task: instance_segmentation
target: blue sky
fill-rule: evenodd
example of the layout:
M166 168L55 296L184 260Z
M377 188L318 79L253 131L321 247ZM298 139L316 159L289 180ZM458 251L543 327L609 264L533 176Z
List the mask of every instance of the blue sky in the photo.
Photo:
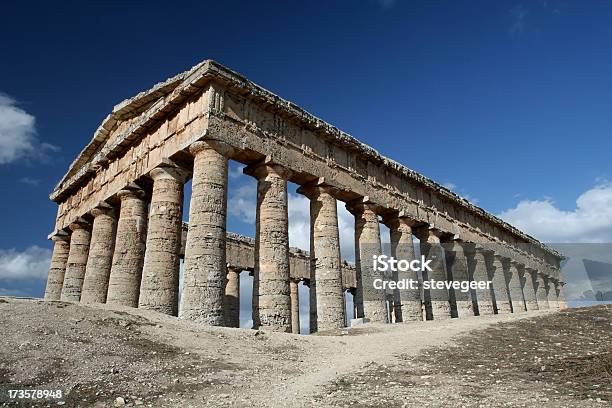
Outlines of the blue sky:
M344 130L388 156L449 187L545 241L612 242L612 170L610 155L612 148L612 3L605 1L435 1L363 0L359 1L183 2L179 5L166 2L12 2L4 5L0 20L0 180L6 195L0 203L4 233L0 237L0 293L41 294L50 243L45 238L52 228L57 206L46 198L113 105L205 59L212 58ZM230 211L229 228L252 235L252 224L242 208L249 208L254 183L232 166L237 176L230 180L230 196L247 201ZM293 197L293 231L302 231L304 199ZM293 244L304 244L294 232Z

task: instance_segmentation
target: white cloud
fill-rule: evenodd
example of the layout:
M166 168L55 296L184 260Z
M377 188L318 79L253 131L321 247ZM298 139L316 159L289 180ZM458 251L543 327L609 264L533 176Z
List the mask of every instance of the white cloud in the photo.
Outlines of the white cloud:
M19 180L19 181L24 184L27 184L33 186L37 186L40 184L40 180L38 179L28 177L24 177Z
M296 247L308 251L310 250L310 202L308 198L302 195L290 193L288 195L289 232L289 246Z
M246 166L242 164L236 164L235 166L233 161L228 170L228 177L231 179L237 179L243 176L244 176L243 170Z
M237 217L243 222L252 224L255 223L256 213L257 185L255 181L245 184L233 189L229 192L228 209L229 214Z
M0 250L0 280L12 280L41 279L46 278L49 269L52 251L47 249L36 246L32 246L21 252L14 249Z
M55 146L45 143L41 143L36 136L35 117L18 107L15 100L6 94L0 93L0 165L14 162L21 159L45 159L48 152L59 150Z
M557 243L581 243L590 242L595 243L612 242L612 183L606 181L583 193L576 199L576 206L573 210L567 211L557 208L552 200L548 199L536 200L523 200L514 208L501 212L500 217L508 222L542 241Z

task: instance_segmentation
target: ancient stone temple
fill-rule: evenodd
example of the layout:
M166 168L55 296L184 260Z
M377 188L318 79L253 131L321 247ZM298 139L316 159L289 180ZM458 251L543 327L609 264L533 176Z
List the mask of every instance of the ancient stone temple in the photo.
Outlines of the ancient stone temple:
M115 106L49 197L59 205L52 238L55 246L44 299L92 303L108 303L149 309L210 325L238 326L241 271L248 271L253 277L253 325L277 331L297 332L299 321L297 284L301 281L310 287L310 330L335 329L346 325L345 293L353 293L356 316L379 322L439 319L564 307L563 282L559 267L561 255L522 232L425 177L381 155L344 132L213 61L206 61ZM411 289L375 290L373 284L379 273L372 266L372 255L381 251L380 222L390 227L391 252L398 260L415 258L414 237L420 239L420 253L432 261L433 270L420 279L491 280L494 288L461 293L446 289L418 290ZM244 173L257 180L256 236L252 239L226 232L228 167L230 159L245 164ZM310 200L311 242L309 253L289 248L287 182L300 184L298 191ZM336 205L339 199L355 217L355 266L342 262ZM184 183L192 179L188 225L183 223ZM185 264L182 295L179 305L179 268L181 256Z

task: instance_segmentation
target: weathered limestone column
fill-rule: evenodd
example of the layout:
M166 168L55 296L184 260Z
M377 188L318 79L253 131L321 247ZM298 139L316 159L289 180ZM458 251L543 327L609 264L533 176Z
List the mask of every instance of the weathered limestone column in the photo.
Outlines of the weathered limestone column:
M452 241L444 245L444 250L446 258L446 263L449 274L452 281L465 282L469 283L468 264L466 255L464 251L463 243L453 239ZM456 306L457 317L472 316L474 315L473 305L469 291L464 292L461 289L457 290L451 289L454 294L454 298Z
M529 267L524 267L524 278L523 293L525 298L525 302L527 310L530 311L539 310L538 303L536 297L536 292L534 288L534 283L536 272L535 270Z
M137 307L138 303L145 250L147 230L147 204L144 191L135 187L134 188L121 190L117 195L121 199L119 219L117 225L116 241L108 287L107 303L133 307Z
M290 287L291 309L291 325L293 334L300 334L300 327L299 304L299 284L296 280L290 279Z
M506 281L506 277L504 265L504 258L500 255L494 252L491 267L492 283L495 299L496 310L497 314L507 314L512 312L510 301L510 296L508 292Z
M262 327L281 332L291 332L290 272L289 267L287 185L288 171L280 166L269 162L264 162L246 167L244 172L257 178L258 182L257 195L254 292L253 296L254 322L255 328Z
M182 221L184 190L184 184L188 175L187 171L176 166L169 165L156 168L150 172L150 176L153 180L153 188L150 206L146 242L146 250L140 289L139 308L154 310L166 314L176 316L178 311L179 274L182 233Z
M421 255L425 256L426 260L431 260L429 266L431 270L423 273L423 280L442 282L447 281L448 277L444 261L445 255L440 241L440 237L443 233L439 230L431 228L418 228L416 234L420 241ZM451 318L451 307L449 301L449 293L446 288L440 289L435 288L425 292L425 302L427 316L427 320L442 320Z
M374 322L387 322L386 297L385 289L375 289L373 284L375 279L383 277L381 272L374 270L373 259L374 255L378 256L382 253L379 223L375 208L372 204L360 200L347 204L347 208L355 217L355 248L357 288L355 302L357 313L356 318L366 318Z
M115 210L109 204L102 204L90 212L94 217L91 242L81 297L81 303L106 303L109 279L112 263L117 225Z
M558 305L559 309L564 309L568 307L567 304L564 288L565 282L559 281L558 282L557 290L558 294Z
M72 301L77 302L80 300L82 288L88 256L91 237L91 224L84 222L75 222L68 227L72 230L70 242L70 247L67 261L66 272L64 278L61 296L61 301Z
M481 245L475 244L477 245L468 245L465 251L471 271L469 274L471 278L474 282L486 282L491 281L488 273L487 262L487 252ZM472 293L472 298L475 315L491 315L495 313L495 310L491 288L482 289L477 287Z
M547 294L548 289L547 287L547 283L543 274L537 271L536 276L535 289L536 293L536 297L538 304L540 310L545 310L550 308L548 301Z
M228 327L240 327L240 321L239 317L240 307L240 274L241 270L230 266L227 266L227 274L224 299L224 307L225 325Z
M390 232L390 242L391 256L398 260L413 261L415 256L412 233L412 228L415 226L416 222L400 213L385 217L384 221ZM412 289L408 288L401 290L397 289L393 291L395 322L412 321L419 321L423 319L422 312L422 307L419 288ZM393 273L393 281L412 279L414 282L418 282L418 276L417 272L409 271L397 271Z
M507 281L513 313L521 313L526 311L525 304L522 291L522 287L520 278L519 273L519 265L516 261L510 260L508 264L507 273Z
M224 324L223 305L225 290L224 284L226 272L226 237L228 156L231 152L230 148L220 142L210 141L200 141L191 145L189 151L194 157L192 192L190 203L189 222L185 248L183 291L181 299L180 317L211 325L220 326Z
M311 332L341 328L344 327L344 308L340 250L338 221L336 200L333 196L330 188L319 184L299 187L298 192L307 196L310 200L310 218L311 222L310 233L310 296Z
M61 296L64 279L70 247L70 236L65 233L61 234L54 234L51 238L54 242L54 246L51 261L46 288L45 291L44 300L53 301L60 300Z
M559 309L558 305L556 289L555 281L550 275L546 277L547 283L547 297L550 310L551 309Z

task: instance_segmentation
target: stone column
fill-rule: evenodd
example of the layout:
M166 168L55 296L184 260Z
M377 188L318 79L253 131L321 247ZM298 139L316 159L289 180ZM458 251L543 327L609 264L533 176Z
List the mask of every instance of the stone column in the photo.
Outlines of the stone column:
M299 304L299 285L298 281L291 279L290 282L290 287L291 309L291 318L292 334L300 334L300 327Z
M90 211L94 218L92 230L92 237L86 269L81 298L81 303L106 303L110 272L111 270L115 241L117 222L115 211L109 204L103 204Z
M487 282L491 281L488 271L487 264L487 252L481 245L475 244L477 245L469 245L465 251L470 267L470 279L475 282ZM491 315L495 313L495 309L493 299L491 287L482 289L477 287L476 289L472 291L472 301L475 315Z
M88 256L91 237L91 225L85 222L75 222L68 227L72 230L70 242L70 247L67 261L66 272L64 278L61 296L61 301L72 301L77 302L80 300L83 283Z
M549 305L547 295L548 290L546 281L543 274L537 271L536 276L535 289L536 293L536 297L538 304L539 310L544 310L549 309Z
M54 234L51 238L54 242L54 246L51 261L46 288L44 298L44 300L51 301L55 301L60 300L66 269L70 246L70 236L64 233L62 234Z
M290 272L289 267L288 230L287 183L289 172L279 165L264 162L246 167L244 172L257 178L258 182L257 195L255 266L253 304L255 320L255 328L261 327L280 332L291 332Z
M213 141L202 141L191 144L189 151L194 157L194 163L189 218L189 227L186 240L184 268L183 290L179 317L211 325L220 326L224 324L223 303L225 292L224 284L226 272L226 237L228 156L231 152L230 148L221 143Z
M416 235L420 241L421 254L427 260L432 260L429 264L431 271L424 271L423 276L423 280L433 280L437 282L442 281L447 281L448 277L445 265L445 256L444 251L440 242L440 238L442 231L431 228L421 228L417 230ZM425 304L427 316L427 320L441 320L451 318L451 307L449 301L449 293L446 288L440 289L435 288L428 291L425 289Z
M457 240L453 240L444 246L444 250L446 258L446 264L450 278L453 282L457 281L464 285L469 283L468 264L466 254L465 255L463 244ZM451 289L456 306L457 317L474 316L473 305L470 292L460 290Z
M526 311L523 295L521 281L519 273L519 265L515 260L510 260L508 264L507 275L507 281L513 313L521 313Z
M229 266L227 268L227 274L224 299L224 307L225 325L228 327L240 327L240 320L239 316L240 308L240 269Z
M547 292L546 291L549 308L550 309L558 309L557 293L556 292L555 281L550 275L546 277L547 284L546 282Z
M147 230L147 204L144 191L135 187L135 188L120 190L117 195L121 201L119 219L117 225L117 231L107 297L107 303L133 307L137 307L138 303L145 250Z
M530 311L539 310L538 303L536 297L536 292L534 288L534 283L536 272L535 270L529 267L524 267L524 278L523 293L525 298L525 302L527 310Z
M504 265L504 258L496 252L493 256L491 268L492 283L495 300L496 310L496 314L507 314L512 312L509 295L506 282L506 277Z
M567 301L566 301L564 288L565 282L559 281L558 282L557 290L558 292L558 305L559 309L563 309L567 308Z
M341 328L344 327L344 309L342 279L339 236L337 209L336 200L331 193L330 188L322 185L308 185L299 188L298 192L307 196L310 200L310 218L311 222L310 233L310 296L311 332Z
M355 217L355 250L357 287L355 301L357 312L356 318L366 318L374 322L387 322L386 297L385 289L375 289L373 285L375 279L383 277L382 273L374 270L373 255L379 256L382 252L380 237L380 231L378 217L375 211L375 207L370 203L361 201L347 204L347 208Z
M146 251L140 289L139 308L154 310L166 314L176 316L178 312L178 303L180 256L182 233L182 212L184 193L184 184L188 175L187 171L178 167L170 165L156 168L150 172L150 176L153 180L153 188L149 213L146 243Z
M385 217L384 221L390 232L390 242L391 256L399 261L404 260L409 262L415 259L412 231L412 227L416 224L413 220L404 216L400 213ZM419 287L412 289L410 287L401 290L397 289L393 291L394 305L395 309L394 311L396 322L411 321L418 321L422 320L422 309L420 291ZM397 281L402 280L412 280L418 283L418 274L414 271L397 271L393 273L393 280Z

